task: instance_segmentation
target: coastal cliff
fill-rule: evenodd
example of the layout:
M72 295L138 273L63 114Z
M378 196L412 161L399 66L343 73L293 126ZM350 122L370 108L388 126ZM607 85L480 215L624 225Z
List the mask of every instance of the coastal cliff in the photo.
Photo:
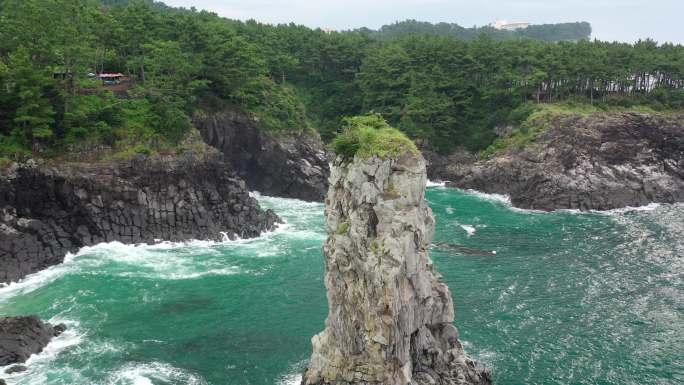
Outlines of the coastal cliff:
M604 210L630 206L642 206L654 202L671 203L684 201L684 115L672 116L626 112L611 112L586 115L576 114L556 116L535 122L526 135L539 135L534 140L523 145L513 145L492 155L489 159L476 161L463 158L453 161L436 158L433 162L433 178L449 181L448 186L509 195L514 206L528 209L551 210L557 209Z
M179 241L198 239L220 240L226 237L255 237L272 228L279 218L271 211L262 211L256 200L251 198L243 180L232 173L215 150L205 149L201 152L158 156L137 155L133 158L89 163L73 163L69 162L14 165L3 171L0 180L0 282L16 281L29 274L62 262L65 255L82 247L103 242L119 241L127 243L153 243L158 240Z
M377 384L394 385L423 384L490 384L490 377L485 368L465 355L454 322L454 310L450 291L434 268L427 251L435 230L435 220L424 196L427 178L424 158L414 149L399 154L382 157L374 156L366 158L356 155L353 160L336 159L332 167L325 214L328 237L324 245L326 271L325 278L329 309L325 330L312 339L313 353L302 383L306 385L331 384ZM392 142L381 137L378 143Z
M229 110L211 114L200 118L196 118L194 122L206 143L218 149L223 153L230 168L246 181L249 188L268 195L312 201L323 201L327 187L327 180L329 173L329 167L324 145L317 134L305 132L276 134L260 129L258 122L242 113Z

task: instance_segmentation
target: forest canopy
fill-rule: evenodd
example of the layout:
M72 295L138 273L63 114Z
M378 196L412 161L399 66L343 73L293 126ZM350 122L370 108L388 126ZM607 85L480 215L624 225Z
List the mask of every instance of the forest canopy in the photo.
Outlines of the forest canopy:
M466 28L454 23L432 23L413 20L407 20L383 26L377 30L362 28L355 32L364 33L381 40L389 40L411 35L425 35L460 38L466 40L476 39L482 35L488 36L496 40L517 39L532 39L552 42L589 40L592 32L591 24L583 22L533 25L515 30L502 30L487 26Z
M0 156L18 160L33 155L53 156L78 147L107 146L119 148L172 148L181 142L192 126L193 118L217 109L238 109L259 120L262 129L280 132L316 130L328 141L341 129L345 117L375 113L422 145L447 153L459 147L478 152L495 142L495 127L523 121L529 104L546 103L590 104L600 108L646 105L655 110L684 108L684 49L681 45L659 44L649 39L632 44L574 39L569 31L567 41L550 41L543 32L526 31L527 38L502 38L486 33L463 36L448 34L385 30L385 38L368 31L329 32L297 25L273 25L224 19L210 12L175 8L147 0L0 0ZM123 75L120 84L101 77Z

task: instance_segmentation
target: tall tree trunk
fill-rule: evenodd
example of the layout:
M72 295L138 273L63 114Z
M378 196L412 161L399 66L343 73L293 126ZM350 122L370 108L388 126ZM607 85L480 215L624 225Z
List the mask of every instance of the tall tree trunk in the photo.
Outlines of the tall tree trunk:
M146 79L144 65L144 56L143 59L140 65L140 74L142 83L144 84L146 83Z

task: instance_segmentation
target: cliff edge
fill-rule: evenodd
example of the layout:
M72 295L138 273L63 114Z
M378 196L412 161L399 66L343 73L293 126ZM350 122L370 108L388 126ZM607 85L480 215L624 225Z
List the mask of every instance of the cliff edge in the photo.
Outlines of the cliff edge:
M327 187L327 179L329 175L329 164L324 146L317 134L312 132L286 133L276 134L260 128L258 122L246 115L236 111L226 110L195 118L195 122L205 142L222 152L228 165L245 181L251 190L255 190L267 195L299 199L307 201L323 201Z
M518 132L503 140L535 137L525 145L515 144L493 154L489 159L477 161L452 161L445 167L434 161L433 169L439 173L433 177L450 181L449 186L510 195L513 206L529 209L550 210L560 209L605 210L630 206L642 206L653 202L671 203L684 201L684 115L666 115L629 112L609 112L586 115L576 114L556 116L535 122L524 135Z
M158 240L181 241L196 239L221 240L225 237L254 237L273 228L278 219L272 211L262 211L254 197L250 197L244 181L228 170L218 151L207 149L198 153L150 156L138 155L133 158L89 163L82 162L36 163L14 165L0 174L0 282L16 281L29 274L62 262L66 253L76 251L82 247L103 242L119 241L126 243L153 243Z

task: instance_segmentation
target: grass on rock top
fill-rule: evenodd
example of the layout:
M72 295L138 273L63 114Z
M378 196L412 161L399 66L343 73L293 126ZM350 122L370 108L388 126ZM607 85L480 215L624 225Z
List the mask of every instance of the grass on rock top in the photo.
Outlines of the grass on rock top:
M543 104L527 103L514 110L511 114L512 123L518 127L506 136L497 139L485 149L479 152L479 159L489 159L510 149L521 150L536 141L561 119L574 116L587 117L601 113L617 113L626 112L643 113L651 115L664 115L668 113L658 112L646 106L619 107L593 106L586 104L565 102L567 103Z
M414 143L403 133L392 127L378 114L370 114L368 115L345 118L345 125L341 133L336 136L330 144L330 148L338 155L342 156L346 160L350 160L357 156L363 159L367 159L376 156L384 159L388 157L397 157L407 152L417 155L419 152Z

